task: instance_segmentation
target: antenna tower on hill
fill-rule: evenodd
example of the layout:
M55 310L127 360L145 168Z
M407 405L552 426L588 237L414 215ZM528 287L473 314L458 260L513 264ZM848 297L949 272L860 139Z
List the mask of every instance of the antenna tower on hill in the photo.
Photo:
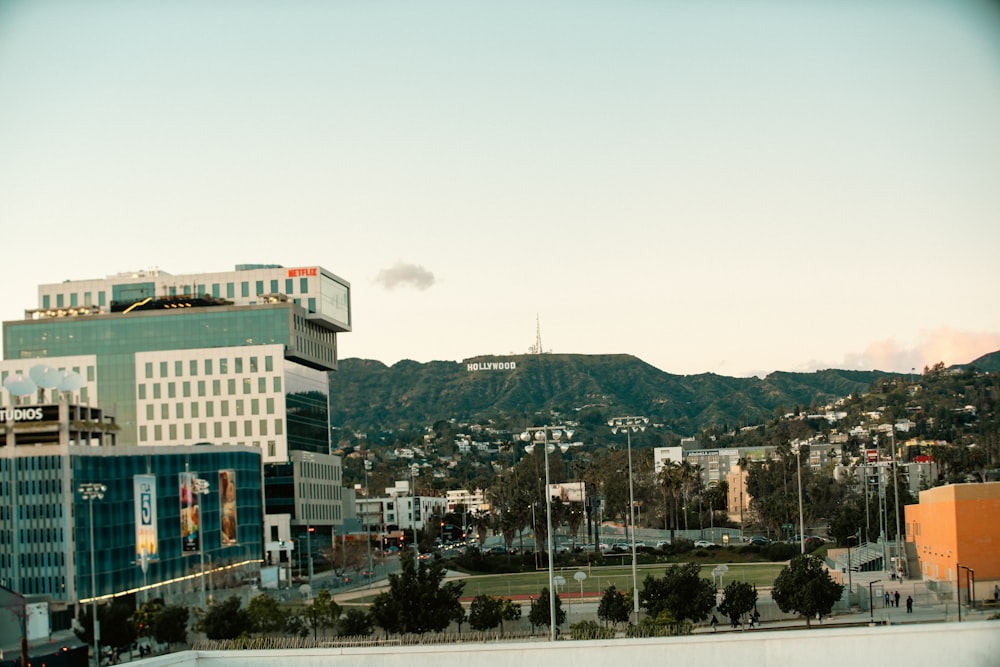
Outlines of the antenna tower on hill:
M544 352L542 345L541 333L540 328L540 321L538 316L536 314L536 341L534 345L528 348L531 354L543 354Z

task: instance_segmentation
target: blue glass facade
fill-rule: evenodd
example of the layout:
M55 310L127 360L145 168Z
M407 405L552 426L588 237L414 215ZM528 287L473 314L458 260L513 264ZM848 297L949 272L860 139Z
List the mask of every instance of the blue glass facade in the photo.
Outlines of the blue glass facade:
M149 563L146 580L149 584L170 582L200 573L200 552L185 553L182 546L181 505L179 475L187 469L209 482L209 492L201 498L201 537L206 558L215 568L226 564L258 563L263 555L260 452L247 447L203 446L199 447L101 448L52 446L0 459L0 512L4 518L0 534L0 584L27 595L45 595L56 601L71 602L126 593L142 588L144 579L137 557L134 476L152 474L157 479L155 500L158 558ZM235 471L236 544L224 545L218 484L220 469ZM84 500L78 490L81 483L99 482L107 487L102 499ZM96 590L91 587L90 547L94 546ZM93 508L93 545L91 544L90 502Z

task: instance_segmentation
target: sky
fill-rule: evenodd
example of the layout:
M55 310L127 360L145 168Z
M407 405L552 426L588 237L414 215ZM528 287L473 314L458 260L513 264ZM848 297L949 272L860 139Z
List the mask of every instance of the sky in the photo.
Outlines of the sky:
M16 320L38 305L37 285L153 268L176 274L231 270L246 263L325 267L352 284L352 332L339 336L340 358L429 361L528 353L540 331L543 352L633 355L668 373L738 376L834 368L911 372L936 363L966 363L1000 346L1000 3L965 0L798 1L398 0L62 2L0 0L0 285L0 321Z

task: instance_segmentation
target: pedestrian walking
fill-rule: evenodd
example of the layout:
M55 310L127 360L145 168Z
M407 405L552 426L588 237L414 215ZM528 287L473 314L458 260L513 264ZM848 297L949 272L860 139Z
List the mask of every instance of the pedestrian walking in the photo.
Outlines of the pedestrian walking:
M900 598L901 596L897 589L894 593L894 605L897 609L899 606Z
M889 592L887 591L883 594L884 607L886 607L886 608L890 606L891 602L890 601L891 597Z
M713 633L717 631L718 621L717 617L713 614L713 615L710 622L711 628Z
M906 600L906 609L907 613L912 613L913 609L913 601L912 596L908 596Z
M995 585L994 588L993 593L993 597L995 602L1000 601L1000 585Z

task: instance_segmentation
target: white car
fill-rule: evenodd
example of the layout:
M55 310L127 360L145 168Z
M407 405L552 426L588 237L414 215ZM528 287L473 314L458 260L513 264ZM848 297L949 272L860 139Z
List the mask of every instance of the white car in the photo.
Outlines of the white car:
M697 540L693 543L695 548L706 548L716 546L714 542L707 540Z

